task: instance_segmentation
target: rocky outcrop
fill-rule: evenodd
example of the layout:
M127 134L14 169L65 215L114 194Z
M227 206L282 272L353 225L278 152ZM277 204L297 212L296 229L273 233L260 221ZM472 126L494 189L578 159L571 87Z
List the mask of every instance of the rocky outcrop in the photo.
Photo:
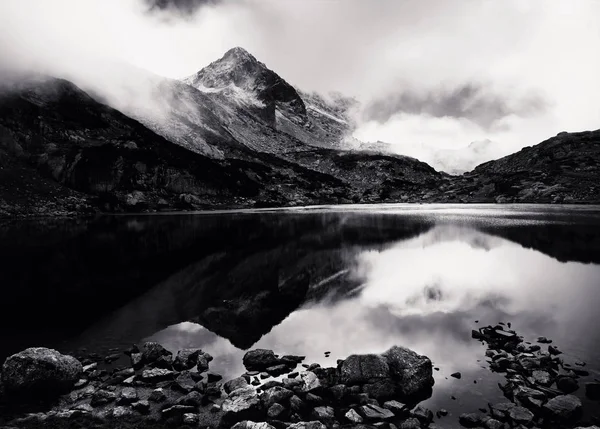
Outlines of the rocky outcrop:
M63 355L54 349L40 348L29 348L7 358L2 367L2 381L7 392L12 395L23 396L56 396L71 389L79 379L83 370L82 365L75 357Z

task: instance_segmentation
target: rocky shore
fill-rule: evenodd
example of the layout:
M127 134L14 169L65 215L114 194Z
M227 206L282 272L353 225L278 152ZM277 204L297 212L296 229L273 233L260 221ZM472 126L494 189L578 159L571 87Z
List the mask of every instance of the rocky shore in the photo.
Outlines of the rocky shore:
M199 349L181 349L175 356L158 343L148 342L125 351L130 359L130 366L112 368L112 362L119 360L121 352L117 350L106 356L93 354L68 356L47 348L30 348L7 358L2 368L0 391L0 427L30 428L43 427L174 427L256 429L327 429L335 428L432 429L444 427L445 409L432 411L418 404L431 396L434 381L430 359L404 347L395 346L380 354L352 355L338 362L335 368L306 363L304 356L276 355L272 350L254 349L244 354L243 363L247 372L232 380L223 380L219 374L210 371L211 355ZM504 324L474 330L471 337L486 344L489 370L504 374L506 383L499 385L508 401L493 404L477 413L464 413L459 416L460 425L469 428L501 429L516 428L575 428L592 422L582 422L582 401L572 393L579 389L578 378L586 374L583 361L572 367L562 361L560 350L543 336L534 343L527 342ZM585 383L585 393L591 401L600 401L600 382ZM452 377L461 378L460 372Z

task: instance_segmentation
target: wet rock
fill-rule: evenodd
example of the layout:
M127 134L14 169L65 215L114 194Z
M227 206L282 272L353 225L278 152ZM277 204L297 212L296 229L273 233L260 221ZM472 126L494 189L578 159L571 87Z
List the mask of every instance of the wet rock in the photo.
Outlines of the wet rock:
M445 409L441 409L436 412L436 417L439 418L443 417L448 415L448 411Z
M199 355L203 352L199 349L183 349L179 350L173 362L173 368L179 371L187 370L192 368L196 366L198 362Z
M544 344L548 344L552 343L552 340L550 340L545 337L538 337L537 342L540 343Z
M480 414L474 413L464 413L459 416L459 423L463 426L467 428L473 428L477 427L481 425L482 418Z
M390 372L388 364L386 360L383 356L374 354L367 354L365 355L352 355L345 359L340 368L340 382L349 385L368 383L373 380L384 379L390 377Z
M243 421L234 425L231 429L276 429L273 426L265 422L264 422Z
M141 400L131 404L132 409L142 414L146 414L149 413L150 409L150 404L148 400Z
M455 372L454 374L453 372L450 376L457 379L461 379L462 376L460 372Z
M278 403L275 403L269 407L267 411L267 416L272 419L279 419L283 418L286 413L286 409L282 405Z
M355 410L351 409L343 416L347 419L347 420L353 423L362 423L363 419Z
M429 358L419 355L413 351L402 347L394 346L383 354L387 361L392 378L399 386L398 392L401 396L401 399L410 399L416 397L421 397L429 394L434 383L432 372L432 364Z
M346 397L348 389L345 385L341 384L340 384L332 386L329 390L331 396L334 400L338 402L342 402L345 397Z
M81 377L83 373L83 368L81 363L71 356L64 355L55 350L46 348L37 347L24 350L7 358L3 364L1 378L6 392L12 395L32 397L39 396L56 396L69 390Z
M170 380L174 378L174 373L172 370L161 368L154 368L149 370L144 370L141 375L141 379L145 382L150 383L156 383L161 381Z
M517 405L509 402L503 403L498 403L491 406L491 413L493 417L499 420L504 421L508 416L509 411Z
M324 401L322 397L314 394L312 393L308 393L305 398L306 402L314 406L317 406L323 403L324 403Z
M92 396L91 403L92 406L95 407L107 404L116 400L117 396L115 392L101 389L94 392Z
M200 393L196 391L193 391L189 393L182 397L177 400L176 405L183 405L196 406L196 407L201 405L203 397Z
M487 429L501 429L505 428L504 424L498 420L491 418L487 417L489 418L484 418L482 422L483 423L483 427Z
M288 372L289 370L288 366L284 364L278 364L280 365L271 366L267 368L266 369L267 377L270 373L270 375L275 377L284 374Z
M243 420L250 420L258 415L260 402L256 392L253 387L248 387L233 390L222 404L222 409L225 413L224 417L227 422L235 422Z
M387 409L378 406L373 404L367 404L369 405L364 405L358 408L359 412L365 419L373 421L377 421L390 419L394 417L394 413Z
M95 362L88 365L83 366L82 370L84 371L82 372L90 372L97 369L98 365L96 362Z
M514 422L526 425L527 427L531 423L534 417L533 413L526 408L519 406L515 406L508 411L508 415L510 419Z
M581 401L576 396L570 395L562 395L551 399L544 405L544 409L553 417L560 420L570 420L577 416L581 409Z
M223 384L224 390L227 394L228 394L237 389L241 388L248 387L248 383L245 378L241 377L238 377L227 382Z
M130 356L131 364L133 368L138 369L142 367L143 365L143 358L141 353L132 353Z
M130 387L126 387L121 390L121 391L117 400L117 404L120 405L125 405L130 404L137 401L138 397L138 394L135 388Z
M311 413L311 418L317 420L326 424L331 423L335 420L334 411L333 407L327 406L320 406L314 408Z
M321 383L319 379L315 373L311 371L305 371L300 373L301 385L301 390L304 392L310 392L317 389L321 387ZM294 380L287 379L291 381L296 381Z
M209 383L213 383L221 380L222 379L222 375L210 372L207 375L207 380Z
M200 355L198 358L197 364L196 366L198 373L202 373L208 371L209 367L209 364L210 360L205 356L207 355Z
M565 376L561 376L563 377L558 377L556 381L557 388L564 393L568 394L569 393L575 392L579 387L578 383L574 378Z
M272 350L260 349L254 349L256 350L251 350L246 353L243 358L243 363L247 370L254 370L261 371L279 364L280 360L277 358Z
M411 413L413 417L417 418L420 421L425 425L428 425L433 419L433 412L430 410L426 408L421 406L417 406Z
M153 390L150 395L148 399L153 402L162 402L166 400L166 395L163 390L162 388L158 388L154 390Z
M297 413L301 413L302 412L306 409L306 405L303 400L298 397L298 396L295 395L290 398L290 408L293 412Z
M532 374L535 383L544 386L548 386L552 383L552 379L550 375L547 371L541 370L534 370Z
M143 363L150 365L158 361L162 357L168 356L172 357L172 353L165 349L163 346L156 342L147 342L142 345L141 349L142 359Z
M261 394L260 399L263 404L264 408L267 409L275 403L279 403L283 404L295 394L292 391L282 387L276 386L265 391Z
M558 348L551 345L549 346L548 347L548 352L552 355L557 355L562 354L562 350L561 352Z
M600 383L598 382L590 382L585 384L585 393L587 398L593 400L599 400L600 398Z
M362 387L362 391L367 394L371 397L378 400L382 400L394 397L397 387L395 383L390 379L381 379L383 380L378 380L373 383L364 384Z
M196 385L196 382L190 373L186 371L181 373L176 377L174 381L173 388L183 393L187 393L195 389Z
M420 429L421 427L419 420L415 418L409 418L401 423L399 428L402 429Z
M133 415L134 414L131 408L123 406L116 406L113 410L111 415L115 418L121 418Z

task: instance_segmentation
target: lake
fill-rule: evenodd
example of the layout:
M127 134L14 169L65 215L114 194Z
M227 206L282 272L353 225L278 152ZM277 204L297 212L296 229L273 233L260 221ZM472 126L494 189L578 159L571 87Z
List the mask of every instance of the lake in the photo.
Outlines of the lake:
M336 366L336 360L354 353L381 353L396 343L430 357L437 368L433 396L422 404L435 411L445 407L451 414L442 420L444 427L458 427L457 416L504 399L498 385L504 378L488 370L484 346L471 338L471 330L489 324L508 323L529 342L546 335L561 349L564 362L584 361L589 375L580 379L580 384L600 377L600 206L488 205L397 205L344 206L206 213L105 216L94 219L45 219L22 221L0 221L0 282L2 286L0 359L29 346L49 346L64 352L85 348L89 352L105 353L145 340L156 340L172 351L187 347L200 347L215 357L210 369L232 379L245 371L240 359L248 348L269 348L280 354L298 354L324 366ZM600 406L585 399L582 387L575 393L583 399L586 416L600 418ZM460 380L449 376L456 371L463 373Z

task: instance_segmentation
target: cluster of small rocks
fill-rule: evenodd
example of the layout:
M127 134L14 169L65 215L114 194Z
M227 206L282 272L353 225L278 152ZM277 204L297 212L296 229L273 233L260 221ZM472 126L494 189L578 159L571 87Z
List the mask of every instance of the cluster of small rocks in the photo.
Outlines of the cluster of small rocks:
M337 368L323 368L316 364L300 364L305 358L301 356L278 356L271 350L258 349L247 352L242 360L248 372L224 383L219 375L209 371L210 355L199 349L180 350L175 357L158 343L149 342L125 352L130 356L131 366L106 370L106 363L118 360L120 355L116 353L105 357L90 354L82 363L74 358L45 348L29 349L8 358L3 367L2 377L6 391L5 398L43 397L47 399L54 393L51 409L35 413L21 414L6 423L16 427L33 427L41 423L59 426L90 421L111 425L117 424L206 427L267 428L324 428L347 427L416 428L432 427L433 413L416 403L430 395L433 382L431 360L406 348L394 347L382 354L354 355L339 361Z
M478 427L487 429L518 428L549 428L572 427L582 415L582 401L572 393L579 389L578 379L589 374L582 368L586 363L579 362L574 366L564 363L560 356L562 352L546 337L539 337L536 344L528 343L505 323L494 326L488 326L472 331L472 337L487 345L486 353L490 369L495 372L504 374L506 382L499 385L509 402L489 404L489 414L467 413L460 415L459 420L462 426L470 428ZM600 399L600 382L586 383L586 394L591 399Z

